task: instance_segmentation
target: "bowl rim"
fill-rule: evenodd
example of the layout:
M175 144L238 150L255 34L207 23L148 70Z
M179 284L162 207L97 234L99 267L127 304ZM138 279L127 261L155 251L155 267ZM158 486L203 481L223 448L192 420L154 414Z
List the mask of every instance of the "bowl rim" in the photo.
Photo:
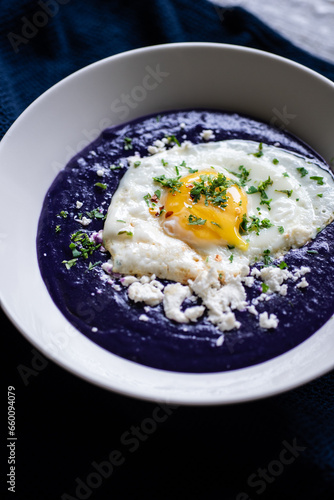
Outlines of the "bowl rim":
M150 401L160 401L166 403L188 405L211 405L239 403L265 398L290 390L307 383L316 378L321 376L334 368L334 359L331 365L314 368L308 374L304 374L288 385L281 383L273 387L262 388L260 394L256 391L237 400L232 397L211 395L206 398L202 396L181 397L177 394L159 397L155 394L150 393L144 388L125 389L112 381L103 381L93 377L91 373L85 373L77 367L69 364L64 359L51 353L31 336L21 324L19 318L12 310L6 298L6 290L0 283L0 305L5 313L20 333L46 357L71 373L95 385L124 395ZM139 54L180 49L213 49L257 55L272 60L276 60L290 67L296 68L305 73L309 74L328 85L334 91L334 82L313 70L301 64L286 58L261 50L236 45L206 42L177 42L165 44L148 46L125 51L102 59L87 65L75 71L48 89L33 101L17 118L5 134L0 143L0 155L7 142L15 132L16 128L24 117L35 109L41 101L49 98L54 91L61 88L74 79L94 70L102 65L109 64L113 61L125 59ZM202 377L206 383L211 380L227 372L196 374L181 374L177 372L168 372L147 367L141 367L153 373L173 374L185 379ZM122 360L125 364L129 364L129 368L138 364L127 360ZM261 364L264 369L274 360L270 360ZM252 371L253 367L242 368L241 371ZM278 360L287 354L285 353L273 359ZM287 352L289 353L298 348L299 346ZM92 344L102 350L99 346L92 342Z

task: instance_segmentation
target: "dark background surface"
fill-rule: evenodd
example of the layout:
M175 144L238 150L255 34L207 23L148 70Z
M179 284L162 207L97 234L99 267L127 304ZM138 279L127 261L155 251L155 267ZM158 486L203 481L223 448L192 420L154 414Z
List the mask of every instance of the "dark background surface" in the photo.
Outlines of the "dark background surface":
M7 386L14 386L16 397L16 493L7 491L8 458L6 417L2 429L2 486L5 498L41 500L65 499L133 499L202 498L232 500L261 499L330 499L334 497L334 372L305 386L276 397L245 404L215 407L159 407L154 403L140 401L105 391L79 379L39 355L1 312L2 364L2 415L6 416ZM218 10L203 0L130 1L50 0L48 4L50 10L44 26L30 31L30 38L10 38L10 32L22 37L25 20L37 21L36 13L43 10L40 3L26 0L2 0L0 15L0 130L2 135L23 109L49 87L73 71L99 59L129 49L159 43L186 41L205 41L233 43L267 50L303 63L334 80L334 67L296 48L242 9Z

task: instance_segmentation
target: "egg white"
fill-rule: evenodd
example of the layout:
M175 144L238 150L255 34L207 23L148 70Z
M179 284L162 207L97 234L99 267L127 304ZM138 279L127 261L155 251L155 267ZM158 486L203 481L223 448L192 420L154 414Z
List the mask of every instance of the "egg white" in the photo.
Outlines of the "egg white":
M129 167L112 198L104 228L104 245L112 256L114 272L139 276L155 274L159 278L184 283L194 279L204 270L214 267L222 279L227 274L247 276L250 265L262 260L264 252L269 252L272 259L284 255L289 249L300 247L309 241L334 218L334 184L332 176L317 165L298 155L273 146L262 145L262 156L253 155L259 151L259 144L253 141L228 140L195 145L188 142L145 158L131 157ZM174 236L164 226L164 213L159 218L151 214L144 197L148 194L152 195L159 189L164 197L168 191L152 179L164 175L168 178L175 178L177 174L176 165L181 176L189 175L189 170L220 172L230 179L239 181L233 172L238 173L241 165L251 172L243 189L247 192L252 186L256 187L270 177L274 184L266 188L266 194L271 201L269 206L261 204L260 193L248 194L247 218L256 217L269 219L273 226L259 231L259 235L252 231L242 237L249 242L248 250L230 249L223 245L202 245L200 241L189 244ZM305 169L309 173L303 176L297 169ZM323 181L311 180L312 176L321 177ZM292 192L290 196L280 191ZM187 165L182 167L182 161Z

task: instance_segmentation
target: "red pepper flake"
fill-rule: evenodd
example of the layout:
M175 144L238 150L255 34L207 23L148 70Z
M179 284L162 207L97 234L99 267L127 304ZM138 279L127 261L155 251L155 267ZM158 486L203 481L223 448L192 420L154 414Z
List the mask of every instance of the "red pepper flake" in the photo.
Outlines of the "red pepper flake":
M159 201L157 196L155 193L151 198L151 202L155 203L159 203L157 202Z
M222 258L221 256L217 254L215 257L215 260L219 262L223 259Z
M165 214L165 218L167 218L171 216L171 214L172 216L174 212L173 211L169 211Z

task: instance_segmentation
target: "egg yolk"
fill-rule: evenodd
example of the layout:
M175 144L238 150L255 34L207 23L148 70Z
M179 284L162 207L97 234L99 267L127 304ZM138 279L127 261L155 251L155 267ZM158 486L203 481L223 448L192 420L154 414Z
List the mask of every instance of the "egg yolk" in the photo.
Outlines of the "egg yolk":
M236 247L247 251L248 243L244 241L240 235L239 228L244 216L247 212L247 195L243 189L222 174L218 174L215 170L211 169L190 174L179 179L181 185L173 192L168 193L164 202L164 225L169 220L177 220L177 228L174 232L174 236L186 241L191 241L199 245L213 244Z

